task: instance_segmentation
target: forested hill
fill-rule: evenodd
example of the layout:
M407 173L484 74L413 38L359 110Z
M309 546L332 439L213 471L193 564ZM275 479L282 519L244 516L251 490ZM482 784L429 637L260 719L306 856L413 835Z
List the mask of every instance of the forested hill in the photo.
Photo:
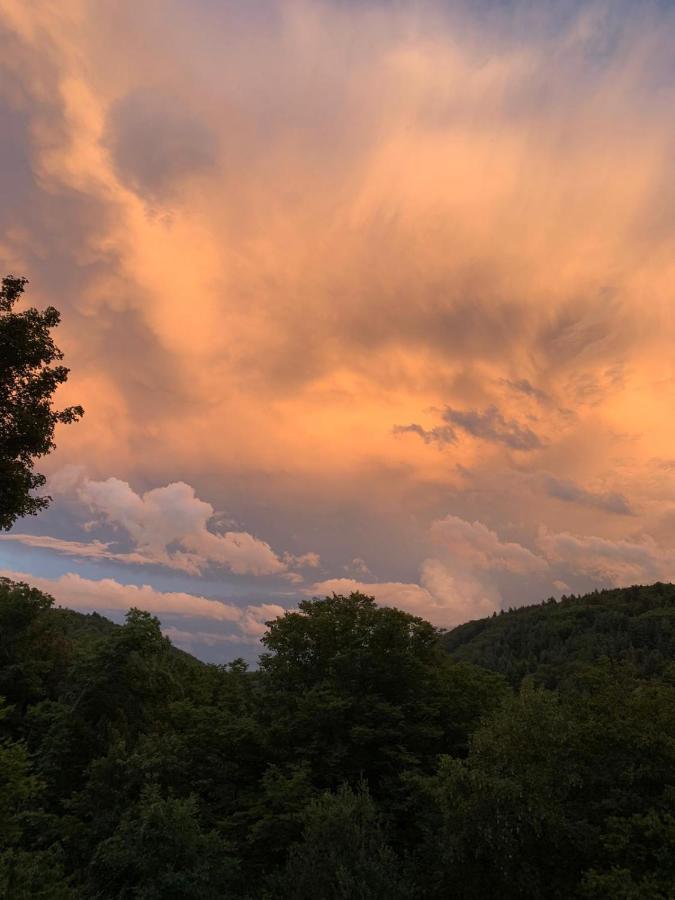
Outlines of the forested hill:
M51 598L28 586L0 579L0 900L448 900L569 900L673 900L675 880L675 672L671 631L674 588L666 585L609 592L540 605L472 623L441 636L431 624L358 593L310 600L268 624L258 671L248 672L243 661L207 666L170 646L156 617L131 609L121 627L99 616L55 609Z
M629 664L641 675L647 677L661 672L675 661L675 584L658 584L597 591L581 596L566 596L556 603L554 598L537 605L517 608L464 624L444 634L440 641L454 659L473 663L504 675L513 684L517 686L527 674L546 687L555 687L565 678L589 665L605 660L609 663Z

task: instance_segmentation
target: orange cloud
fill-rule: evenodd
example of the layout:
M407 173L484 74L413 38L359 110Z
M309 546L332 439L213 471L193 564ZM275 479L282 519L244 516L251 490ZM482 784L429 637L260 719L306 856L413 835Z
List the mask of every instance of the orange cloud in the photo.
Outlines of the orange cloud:
M284 573L282 528L293 534L295 557L316 545L323 561L341 573L351 559L391 558L385 584L406 586L425 562L428 527L447 516L482 525L503 549L501 579L526 571L540 523L560 533L593 534L627 550L646 533L665 541L675 498L675 474L653 461L672 457L675 378L672 362L675 201L671 165L675 21L670 10L618 4L502 4L486 17L473 4L298 1L242 4L65 0L59 4L0 0L4 24L0 101L8 122L7 158L6 211L0 219L0 252L14 270L29 273L34 302L53 302L64 310L63 344L74 373L62 397L87 407L83 423L59 434L59 450L47 466L85 465L94 484L142 483L148 492L127 498L139 516L108 516L136 540L135 551L198 570L206 559L239 572ZM189 484L214 503L183 497L199 519L192 530L176 524L183 512L157 513L180 546L148 544L147 515L158 485ZM252 531L214 533L202 516L234 494L235 511ZM494 578L482 587L489 606L504 593ZM461 563L466 544L453 532L454 552Z

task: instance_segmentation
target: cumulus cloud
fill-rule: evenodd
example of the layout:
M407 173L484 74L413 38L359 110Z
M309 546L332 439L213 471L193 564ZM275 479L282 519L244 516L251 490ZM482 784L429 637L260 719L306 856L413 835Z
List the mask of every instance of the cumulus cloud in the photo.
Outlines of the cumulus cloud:
M149 563L158 563L197 573L209 565L222 566L237 574L269 575L284 572L287 566L277 557L268 544L245 532L230 531L220 534L210 532L207 526L215 514L214 508L208 503L199 499L191 486L181 482L150 490L141 495L135 493L128 483L115 478L110 478L104 481L85 480L78 489L79 499L107 522L126 531L140 554Z
M537 538L536 552L516 542L505 541L482 523L466 521L451 515L433 523L430 530L430 541L435 555L425 558L420 566L419 583L365 581L353 578L335 578L317 582L303 591L313 596L359 591L375 597L379 603L398 607L425 618L440 626L450 627L465 621L489 615L503 606L503 598L499 583L499 573L517 578L532 603L551 593L572 592L568 580L589 579L593 583L617 586L675 579L675 551L660 546L647 534L636 540L611 540L595 536L581 536L563 532L553 533L542 527ZM532 580L539 586L538 593L532 593Z
M93 541L85 542L19 533L0 535L0 539L83 558L106 559L138 564L158 564L196 574L209 566L223 567L236 574L267 575L285 573L289 565L316 567L320 561L318 555L310 552L296 557L287 553L282 561L267 543L241 531L211 532L208 527L215 514L214 508L208 503L199 499L190 485L179 481L138 495L128 483L112 477L104 481L71 478L68 471L66 479L52 478L61 489L75 490L78 500L97 516L98 520L125 532L135 548L132 552L121 552L113 549L112 542ZM88 530L97 525L95 521L87 523Z
M468 522L452 514L432 523L430 531L431 541L445 552L453 560L454 564L472 570L483 570L506 571L518 574L541 573L547 569L547 562L517 542L502 541L496 533L480 522Z
M335 578L317 582L305 589L305 593L315 595L361 591L372 596L381 603L395 606L424 617L438 625L448 627L490 614L501 607L502 597L494 576L500 572L528 576L545 574L549 567L547 561L518 543L502 541L498 535L480 522L468 522L456 516L449 515L432 523L428 537L428 547L434 553L421 562L418 583L365 581L353 578Z
M467 577L456 577L446 570L438 560L426 560L421 569L421 584L398 582L370 582L349 578L337 578L316 582L305 590L306 594L316 597L326 596L333 593L342 594L360 592L373 597L381 605L392 606L422 617L441 627L451 627L468 620L490 614L499 608L499 593L493 589L486 590L480 583Z
M283 614L284 608L275 604L248 605L241 607L234 604L184 592L166 592L157 590L149 585L123 584L111 578L97 580L85 578L76 573L68 573L57 578L48 578L11 570L2 569L0 575L16 581L28 581L33 586L52 595L59 604L76 610L105 612L110 611L125 612L134 606L160 616L164 615L199 618L220 623L229 623L232 627L234 636L254 642L265 631L265 622Z
M659 581L671 581L675 579L675 550L661 546L647 534L637 540L622 539L614 540L596 536L581 536L568 533L552 533L542 527L538 540L539 547L550 562L560 564L573 573L587 576L601 583L619 586Z
M563 501L582 505L621 515L634 515L633 511L628 501L624 495L618 492L594 492L586 489L572 480L559 478L547 474L544 478L545 489L549 495Z

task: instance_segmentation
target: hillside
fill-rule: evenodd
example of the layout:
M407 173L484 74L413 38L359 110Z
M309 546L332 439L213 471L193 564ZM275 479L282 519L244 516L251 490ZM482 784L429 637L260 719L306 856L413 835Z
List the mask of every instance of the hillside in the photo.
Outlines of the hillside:
M649 677L660 673L675 660L675 584L658 584L598 591L581 596L564 597L558 602L552 599L537 605L517 608L486 618L468 622L442 635L441 643L454 659L475 664L503 675L515 686L528 674L545 687L554 687L575 672L604 659L611 664L629 664L640 676Z
M675 874L675 689L673 685L673 586L657 585L565 599L467 624L440 637L431 624L358 593L307 600L269 625L258 672L248 672L243 661L206 666L172 647L150 614L132 609L121 627L103 618L54 608L52 599L27 585L0 580L0 898L53 900L197 900L352 900L465 900L672 899Z
M54 607L49 610L48 615L52 628L81 649L87 648L92 649L96 643L115 635L123 626L117 624L96 612L84 613L60 607ZM170 645L169 652L187 663L202 666L202 662L190 654L174 645Z

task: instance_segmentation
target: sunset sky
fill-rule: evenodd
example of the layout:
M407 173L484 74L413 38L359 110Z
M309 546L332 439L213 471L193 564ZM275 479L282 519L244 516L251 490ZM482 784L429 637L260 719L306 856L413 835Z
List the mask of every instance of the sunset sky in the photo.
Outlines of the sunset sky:
M317 0L0 0L0 260L3 272L28 276L27 302L61 309L58 337L72 375L57 400L86 407L83 422L57 431L58 449L36 467L47 474L53 507L0 537L0 570L49 591L62 604L119 618L130 605L152 610L174 642L207 660L255 659L264 622L306 597L359 589L446 627L508 607L592 588L675 579L675 11L669 3Z

